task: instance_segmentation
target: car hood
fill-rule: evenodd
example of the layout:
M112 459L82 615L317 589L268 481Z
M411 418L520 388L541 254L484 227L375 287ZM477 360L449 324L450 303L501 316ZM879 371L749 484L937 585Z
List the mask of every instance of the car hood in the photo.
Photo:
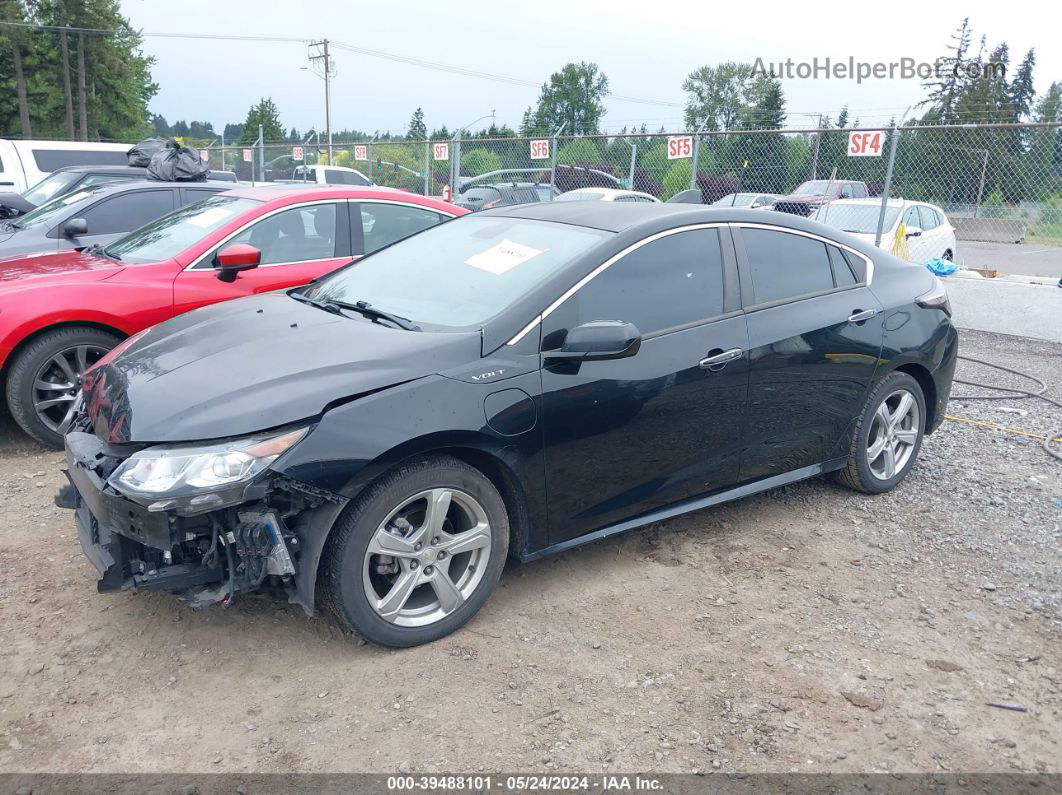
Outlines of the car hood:
M86 411L97 435L112 443L189 442L249 434L317 416L332 403L429 375L480 358L480 332L440 333L407 331L370 321L354 313L342 317L294 300L282 291L232 301L197 310L161 324L134 338L131 344L86 374L83 387Z
M45 283L79 281L95 281L107 278L123 269L122 264L108 258L78 252L69 251L65 252L36 253L0 258L0 290L7 288L38 286Z

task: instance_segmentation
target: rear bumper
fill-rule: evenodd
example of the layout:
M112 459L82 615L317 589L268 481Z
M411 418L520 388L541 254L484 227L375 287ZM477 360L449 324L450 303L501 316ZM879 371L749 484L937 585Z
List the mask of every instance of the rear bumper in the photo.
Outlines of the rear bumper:
M927 434L934 432L944 421L952 388L958 355L958 333L954 326L949 324L947 334L944 340L942 353L939 365L932 373L935 389L935 403L932 413L932 419L926 430Z

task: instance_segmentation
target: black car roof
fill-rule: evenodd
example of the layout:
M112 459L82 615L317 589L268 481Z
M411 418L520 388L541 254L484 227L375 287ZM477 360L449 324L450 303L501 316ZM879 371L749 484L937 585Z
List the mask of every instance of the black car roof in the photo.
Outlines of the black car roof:
M547 202L510 206L479 212L479 216L496 215L571 224L618 233L643 227L647 233L683 224L740 222L765 223L805 231L822 233L821 225L790 213L678 203L626 203L591 201L576 202Z
M146 168L124 165L77 165L65 166L55 170L55 172L95 173L104 174L141 174L146 173Z
M175 181L171 182L145 179L132 179L113 182L98 183L87 188L80 188L76 190L93 190L96 195L101 195L125 192L133 190L142 190L154 188L205 187L215 188L221 191L228 191L240 186L230 182L216 180L198 181Z

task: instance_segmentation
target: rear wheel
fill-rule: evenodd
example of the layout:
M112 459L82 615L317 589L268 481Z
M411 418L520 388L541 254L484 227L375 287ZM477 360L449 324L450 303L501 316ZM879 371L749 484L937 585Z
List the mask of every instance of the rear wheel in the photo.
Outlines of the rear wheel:
M120 342L118 335L90 327L65 327L43 333L27 345L14 359L7 379L6 398L10 412L20 427L36 440L50 447L61 448L73 415L73 407L84 372Z
M916 460L923 438L926 414L923 392L917 381L907 373L893 372L886 376L872 389L853 435L847 466L837 474L839 481L854 489L868 493L882 493L892 489L905 478Z
M499 579L507 555L509 528L504 502L494 485L475 468L449 456L434 456L403 465L374 484L341 516L331 534L322 563L322 598L341 622L375 644L400 647L419 645L447 635L466 623L483 605Z

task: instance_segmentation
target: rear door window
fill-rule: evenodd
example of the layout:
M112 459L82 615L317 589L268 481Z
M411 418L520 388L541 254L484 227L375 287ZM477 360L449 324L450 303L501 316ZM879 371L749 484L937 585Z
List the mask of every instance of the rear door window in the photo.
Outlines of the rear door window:
M104 199L85 211L81 217L85 219L89 235L115 234L129 232L155 220L168 213L174 209L173 190L149 190L126 193Z
M918 206L919 214L921 221L921 227L925 230L930 230L940 226L940 221L938 215L935 210L927 206Z
M753 285L754 301L756 305L795 298L832 289L834 285L833 273L826 246L822 241L800 235L779 231L744 227L740 231L746 252Z
M422 208L401 204L362 202L353 217L361 219L365 254L369 254L402 239L447 220L446 216Z

